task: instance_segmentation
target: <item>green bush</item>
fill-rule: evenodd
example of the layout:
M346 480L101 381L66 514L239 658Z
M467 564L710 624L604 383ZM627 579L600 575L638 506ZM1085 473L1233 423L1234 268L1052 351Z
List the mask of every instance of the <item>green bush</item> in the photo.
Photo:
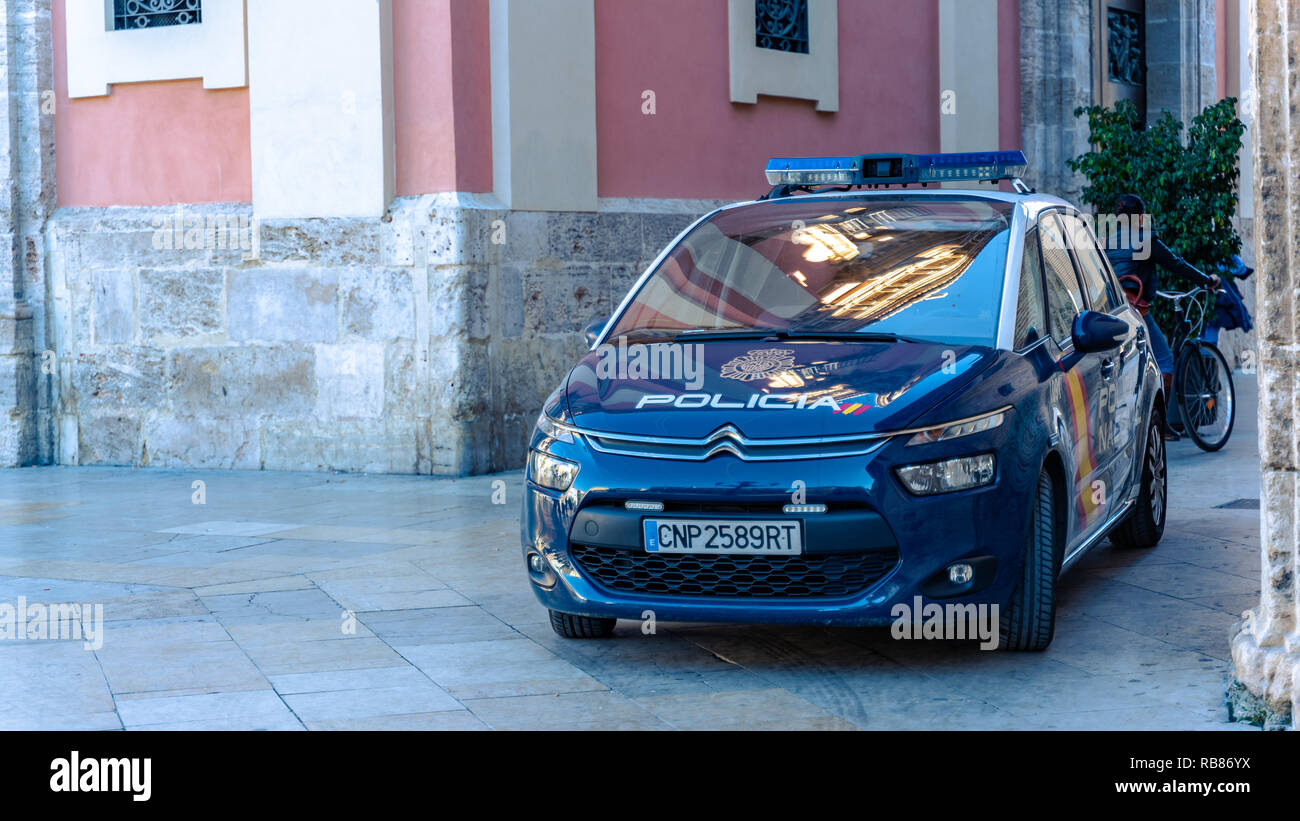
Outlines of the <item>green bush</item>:
M1121 100L1113 110L1098 106L1075 109L1075 117L1087 116L1093 150L1067 161L1068 166L1088 179L1081 198L1099 213L1111 212L1115 199L1123 193L1135 193L1144 199L1159 237L1192 265L1210 274L1241 249L1241 239L1231 222L1237 208L1238 155L1246 125L1236 116L1236 98L1226 98L1197 114L1188 128L1186 146L1181 139L1183 124L1166 111L1156 122L1145 128L1133 103ZM1168 272L1160 272L1163 288L1184 290L1190 283L1180 281ZM1158 300L1152 305L1162 326L1168 328L1169 309L1166 301Z

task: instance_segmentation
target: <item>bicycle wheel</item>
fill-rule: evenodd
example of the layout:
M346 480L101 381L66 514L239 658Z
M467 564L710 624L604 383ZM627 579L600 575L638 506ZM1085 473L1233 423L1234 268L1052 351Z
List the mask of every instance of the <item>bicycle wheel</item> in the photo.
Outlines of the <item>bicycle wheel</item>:
M1198 447L1206 451L1216 451L1226 444L1235 422L1235 393L1230 370L1223 356L1214 345L1200 340L1190 340L1184 345L1175 368L1174 379L1174 391L1184 429Z

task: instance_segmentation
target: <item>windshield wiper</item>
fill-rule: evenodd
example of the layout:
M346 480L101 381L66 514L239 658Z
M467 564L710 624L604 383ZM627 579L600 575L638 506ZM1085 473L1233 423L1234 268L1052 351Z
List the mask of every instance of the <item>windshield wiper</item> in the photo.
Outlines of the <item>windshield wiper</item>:
M784 339L873 341L877 342L934 343L934 340L897 334L891 332L794 330L756 328L742 329L721 329L697 328L680 332L674 337L674 341L690 340L733 339Z
M680 331L673 337L674 342L684 339L698 340L703 339L747 339L778 338L784 332L778 329L752 328L696 328Z
M866 331L852 332L804 330L782 331L783 338L796 339L849 339L861 341L881 341L932 344L937 344L935 340L908 335L902 335L891 332L878 332Z

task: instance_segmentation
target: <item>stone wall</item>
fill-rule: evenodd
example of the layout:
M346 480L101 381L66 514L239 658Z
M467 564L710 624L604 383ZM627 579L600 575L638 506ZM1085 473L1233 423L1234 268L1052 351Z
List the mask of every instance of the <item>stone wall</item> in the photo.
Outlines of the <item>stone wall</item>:
M456 475L505 469L522 465L527 435L546 396L585 347L580 331L595 315L607 315L658 251L710 203L677 201L604 203L597 213L508 212L488 198L441 195L396 200L384 218L254 221L247 205L59 210L48 224L50 345L44 361L54 361L54 419L58 463L179 466L244 469L329 470Z
M48 384L35 368L34 353L44 342L41 318L45 294L43 226L54 201L54 154L52 82L52 57L48 47L51 25L50 0L0 0L0 18L5 26L0 41L0 78L4 81L5 93L0 95L0 466L27 464L50 459L49 399Z
M1094 97L1092 78L1092 0L1021 0L1019 5L1022 108L1022 144L1029 163L1025 181L1038 190L1078 203L1084 182L1083 178L1069 170L1065 161L1089 151L1087 121L1074 117L1073 112L1077 107L1091 105Z
M1300 64L1300 20L1294 4L1252 3L1250 40L1256 102L1254 152L1254 243L1260 400L1261 510L1260 603L1245 613L1230 642L1236 679L1228 694L1235 713L1275 727L1296 729L1300 714L1300 596L1296 595L1300 565L1300 429L1300 275L1296 263L1300 255L1300 201L1294 183L1300 153L1295 112L1300 109L1300 88L1295 67Z
M1165 109L1185 123L1217 99L1215 0L1146 0L1147 119L1153 123Z

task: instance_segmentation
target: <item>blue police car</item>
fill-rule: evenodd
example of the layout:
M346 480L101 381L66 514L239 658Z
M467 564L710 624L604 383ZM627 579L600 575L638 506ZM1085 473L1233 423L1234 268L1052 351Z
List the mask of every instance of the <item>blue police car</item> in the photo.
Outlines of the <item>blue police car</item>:
M1130 307L1084 216L1064 200L1033 193L1018 180L1026 164L1021 151L776 159L765 170L772 190L760 200L729 205L700 218L665 249L609 318L592 324L590 349L547 400L529 444L521 543L530 583L558 633L567 637L607 637L619 618L673 621L885 625L900 601L997 605L999 644L1008 649L1044 650L1053 637L1059 576L1106 537L1119 546L1152 547L1163 534L1167 495L1162 421L1166 400L1140 316ZM979 184L1013 178L1013 193ZM975 184L965 190L929 184L962 180Z

